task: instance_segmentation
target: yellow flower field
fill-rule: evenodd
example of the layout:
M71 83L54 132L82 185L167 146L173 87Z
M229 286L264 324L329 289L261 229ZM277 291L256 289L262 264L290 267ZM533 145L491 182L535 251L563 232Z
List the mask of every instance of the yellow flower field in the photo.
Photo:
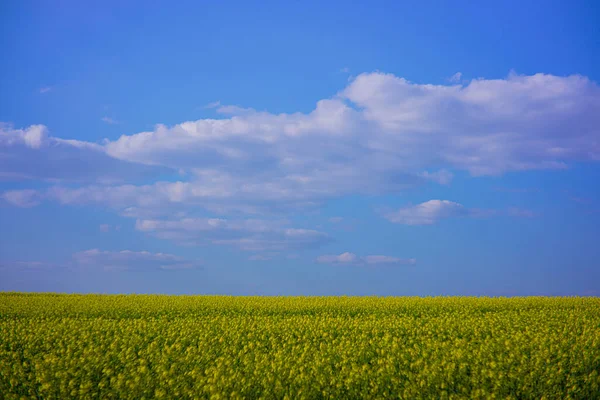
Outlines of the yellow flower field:
M351 297L257 297L121 295L71 295L0 293L0 399L149 399L156 398L193 399L197 398L332 399L388 398L403 399L600 399L600 298L479 298L457 297L411 298Z

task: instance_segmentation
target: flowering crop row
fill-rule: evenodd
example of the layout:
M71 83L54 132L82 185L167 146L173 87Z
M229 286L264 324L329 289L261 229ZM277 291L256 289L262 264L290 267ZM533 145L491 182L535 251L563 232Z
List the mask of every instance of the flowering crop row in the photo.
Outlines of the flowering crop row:
M600 298L498 298L254 297L123 295L115 296L0 293L0 397L7 399L101 399L204 398L325 399L392 398L415 399L488 399L589 399L600 398Z

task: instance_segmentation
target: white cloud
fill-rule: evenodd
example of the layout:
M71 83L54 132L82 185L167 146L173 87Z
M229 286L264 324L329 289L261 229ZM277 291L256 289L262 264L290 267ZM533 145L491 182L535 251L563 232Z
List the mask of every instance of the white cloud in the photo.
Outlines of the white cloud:
M105 233L109 231L111 227L110 226L109 224L101 224L99 227L99 228L101 232L105 232Z
M495 80L474 80L465 86L451 86L415 84L388 74L361 74L335 97L319 101L312 113L272 114L245 109L242 114L226 119L205 119L167 127L159 124L153 131L123 136L106 144L106 152L116 158L141 163L195 170L182 196L188 201L198 200L211 193L225 199L239 199L246 204L255 201L313 201L352 193L377 194L394 192L431 180L446 185L452 178L451 169L465 170L474 175L495 175L518 170L565 168L568 161L600 160L599 132L600 114L590 111L600 104L600 92L596 84L581 76L559 77L550 75L516 76Z
M115 159L105 153L105 148L100 144L70 139L63 139L50 136L47 127L43 125L32 125L24 129L15 129L11 124L0 124L0 179L16 181L23 180L39 180L52 182L107 183L117 183L132 179L147 178L161 174L165 174L169 169L162 167L151 167Z
M105 116L101 118L102 121L108 124L113 125L121 123L119 121L107 116Z
M419 176L437 183L439 184L446 185L450 184L453 178L453 174L445 169L440 170L432 172L425 171L419 174Z
M600 90L596 84L581 76L560 77L541 74L530 76L511 75L505 79L489 80L477 79L464 86L418 85L388 74L363 74L358 77L343 92L344 96L360 107L364 117L381 128L388 136L382 144L397 151L406 150L405 160L411 160L410 153L419 158L420 162L442 164L447 167L466 170L473 175L494 175L506 172L533 169L564 168L566 160L600 160L599 132L597 128L600 117L594 110L600 108Z
M316 247L326 243L331 240L327 234L315 230L291 228L287 226L287 221L281 220L239 219L241 220L218 218L183 218L167 220L138 219L136 223L136 229L163 239L172 240L181 244L197 246L210 244L232 246L242 250L251 251L275 251Z
M204 106L203 108L208 109L219 108L217 107L221 106L221 102L218 100L213 102L212 102Z
M509 171L542 168L561 168L568 159L600 159L599 146L587 147L585 139L599 135L593 124L598 118L590 110L590 104L598 105L600 98L597 86L583 77L575 76L564 78L541 74L528 77L512 76L504 80L475 80L465 87L414 84L395 76L377 73L360 75L336 97L318 102L315 110L308 114L268 114L245 109L247 114L227 119L187 122L170 128L160 125L153 131L123 137L107 144L107 151L115 157L132 161L178 167L213 168L218 165L221 173L244 166L274 165L281 168L280 176L303 176L308 183L315 180L315 170L344 162L350 173L344 179L354 179L365 166L369 173L418 173L434 164L445 164L446 168L466 169L475 175L491 175ZM312 144L318 136L323 143L318 149ZM358 110L347 105L347 100L358 106ZM574 135L569 133L576 125L579 131ZM355 166L348 165L349 160L355 160ZM552 119L551 125L544 117Z
M451 82L455 83L460 82L460 81L462 77L462 73L461 72L457 72L451 76L448 80Z
M75 265L81 267L98 267L109 270L140 269L152 269L154 268L172 270L173 269L186 269L197 268L202 264L196 260L188 260L181 257L170 254L162 253L153 253L145 251L133 251L129 250L117 251L104 251L97 249L91 249L82 252L74 253L72 257Z
M208 109L214 109L217 113L225 115L233 115L231 116L248 114L257 112L252 108L247 108L234 105L227 105L223 104L219 101L215 101L208 104L201 108Z
M408 206L387 214L385 218L394 223L409 225L431 225L442 219L453 217L464 216L468 215L469 211L462 205L458 203L446 200L431 200L414 206Z
M324 255L317 257L316 262L326 264L349 265L379 265L383 264L400 265L412 265L416 263L416 259L412 258L410 259L403 259L389 256L379 255L372 255L360 257L353 253L347 252L337 255Z
M47 143L48 135L48 129L43 125L32 125L25 129L15 129L10 125L0 123L0 149L3 147L11 147L17 145L24 145L29 148L38 149Z
M35 206L40 203L40 198L39 193L35 190L25 189L27 190L17 190L7 191L1 194L0 193L0 198L4 199L7 202L15 206L26 208Z
M515 207L511 207L505 210L469 208L466 208L461 204L447 200L431 200L412 206L407 206L392 212L385 213L385 217L391 222L399 224L410 225L433 225L441 220L456 217L464 217L481 218L497 216L528 217L533 217L537 215L535 212L528 210Z
M86 186L72 187L59 186L33 194L23 194L24 198L50 199L65 204L99 204L135 218L172 217L177 212L201 208L217 214L244 214L286 211L314 207L328 199L352 194L373 195L394 193L431 181L448 185L455 171L468 171L472 176L497 175L512 171L566 168L569 162L600 161L600 89L596 83L577 75L563 77L541 74L529 76L510 75L503 79L476 79L462 85L438 85L413 83L390 74L368 73L357 76L341 91L330 98L318 101L313 111L276 114L214 103L210 106L233 115L226 118L190 121L172 126L158 125L150 131L126 135L100 144L49 137L45 127L37 125L19 131L5 125L0 128L0 173L2 177L30 176L36 178L86 182ZM466 212L460 205L440 201L391 214L398 223L427 224ZM132 180L143 173L148 184L106 184L112 179ZM264 238L231 238L244 246L258 245ZM155 180L166 171L178 174L178 182ZM472 216L476 211L466 210Z
M342 176L345 180L384 174L377 191L393 185L398 173L417 176L437 164L447 169L464 169L475 175L491 175L529 169L563 168L567 161L600 160L600 145L597 140L599 116L595 111L600 107L600 90L596 84L581 76L560 77L541 74L530 76L511 75L505 79L476 79L465 86L416 84L390 74L371 73L360 75L334 97L317 102L316 108L310 113L273 114L217 103L211 105L226 112L243 113L229 118L191 121L170 127L159 125L152 131L122 136L116 141L108 141L103 148L113 157L134 162L184 168L218 171L221 175L257 172L271 166L279 168L261 176L261 182L272 184L284 178L310 185L326 180L332 184ZM356 192L365 181L352 185L347 181L348 189ZM323 171L331 171L332 175L322 176Z
M353 253L346 252L339 255L322 255L317 258L317 262L322 263L355 263L359 258Z
M255 110L251 108L247 108L241 107L234 105L222 105L217 107L216 111L220 114L229 115L239 115L250 114L255 112Z
M46 87L42 87L39 89L39 93L41 94L44 94L50 92L52 89L52 87L48 86L44 86Z

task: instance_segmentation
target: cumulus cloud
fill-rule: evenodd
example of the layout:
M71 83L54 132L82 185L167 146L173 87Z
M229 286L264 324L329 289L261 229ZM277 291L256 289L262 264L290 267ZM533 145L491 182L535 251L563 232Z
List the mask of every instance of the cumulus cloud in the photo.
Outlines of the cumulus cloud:
M153 253L146 251L133 251L129 250L117 251L104 251L97 249L91 249L72 254L74 265L81 267L98 267L109 270L142 269L163 269L167 270L178 269L188 269L200 267L201 263L196 260L188 260L184 258L170 254L162 253Z
M363 117L380 127L387 135L383 144L392 149L405 150L426 163L434 163L468 171L473 175L495 175L510 171L538 169L565 168L565 162L573 160L600 160L600 150L597 111L600 106L600 91L598 85L581 76L560 77L542 74L523 76L512 74L505 79L488 80L482 79L473 80L467 86L419 85L389 74L363 74L358 77L343 92L345 97L361 108ZM412 159L408 153L404 159Z
M569 162L600 161L600 88L596 83L577 75L563 77L544 74L525 76L512 74L502 79L478 79L462 84L437 85L417 83L390 74L364 73L352 79L344 89L330 98L318 101L312 112L275 114L218 103L212 104L222 118L190 121L171 126L159 125L149 131L130 134L98 144L50 137L45 127L38 125L19 130L4 125L0 130L0 177L28 177L84 182L83 186L58 186L36 193L22 193L23 204L33 205L42 198L66 204L99 204L135 218L173 217L176 212L201 208L219 214L255 214L317 207L327 199L348 195L382 195L394 193L429 182L449 184L455 171L466 171L474 176L486 176L526 170L567 168ZM482 211L466 210L460 204L438 200L393 213L388 217L398 223L427 224L452 216L486 214ZM225 238L245 247L260 246L264 237ZM156 181L159 171L175 173L180 181ZM143 173L147 173L144 184L131 183ZM13 204L19 203L16 192L12 194ZM108 183L111 179L122 179L124 183Z
M343 265L379 265L383 264L396 265L412 265L416 263L416 259L412 258L408 259L403 259L389 256L379 255L372 255L360 257L353 253L346 252L338 255L322 255L316 258L317 263Z
M104 147L99 144L76 140L59 138L51 136L46 126L42 125L33 125L23 129L16 129L8 124L0 124L0 180L18 181L29 180L40 180L49 182L92 183L112 184L129 180L144 179L167 173L170 169L158 166L151 167L116 159L106 154Z
M38 149L47 143L48 135L48 129L43 125L32 125L24 129L13 129L9 124L0 124L0 148L5 147L11 147L17 145L23 145L29 148Z
M125 161L195 171L188 183L188 198L202 197L207 190L218 191L223 197L238 198L240 194L268 200L288 200L294 197L315 200L352 193L373 194L395 192L430 180L447 184L452 176L450 169L465 170L474 175L496 175L511 171L566 168L568 161L600 161L599 127L600 90L596 84L581 76L560 77L542 74L530 76L511 75L504 79L477 79L464 86L417 84L387 73L360 74L343 90L332 98L319 101L311 113L276 114L215 104L236 114L230 118L190 121L170 127L158 125L154 130L121 137L105 143L103 149L109 156Z

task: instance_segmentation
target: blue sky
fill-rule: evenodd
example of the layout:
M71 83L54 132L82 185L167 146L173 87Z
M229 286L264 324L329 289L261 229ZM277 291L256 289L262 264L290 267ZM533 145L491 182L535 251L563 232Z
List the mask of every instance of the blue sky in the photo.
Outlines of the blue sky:
M251 295L600 295L600 62L599 5L594 1L418 2L222 2L103 2L92 5L74 1L21 1L0 4L0 251L0 290L123 293L187 293Z

